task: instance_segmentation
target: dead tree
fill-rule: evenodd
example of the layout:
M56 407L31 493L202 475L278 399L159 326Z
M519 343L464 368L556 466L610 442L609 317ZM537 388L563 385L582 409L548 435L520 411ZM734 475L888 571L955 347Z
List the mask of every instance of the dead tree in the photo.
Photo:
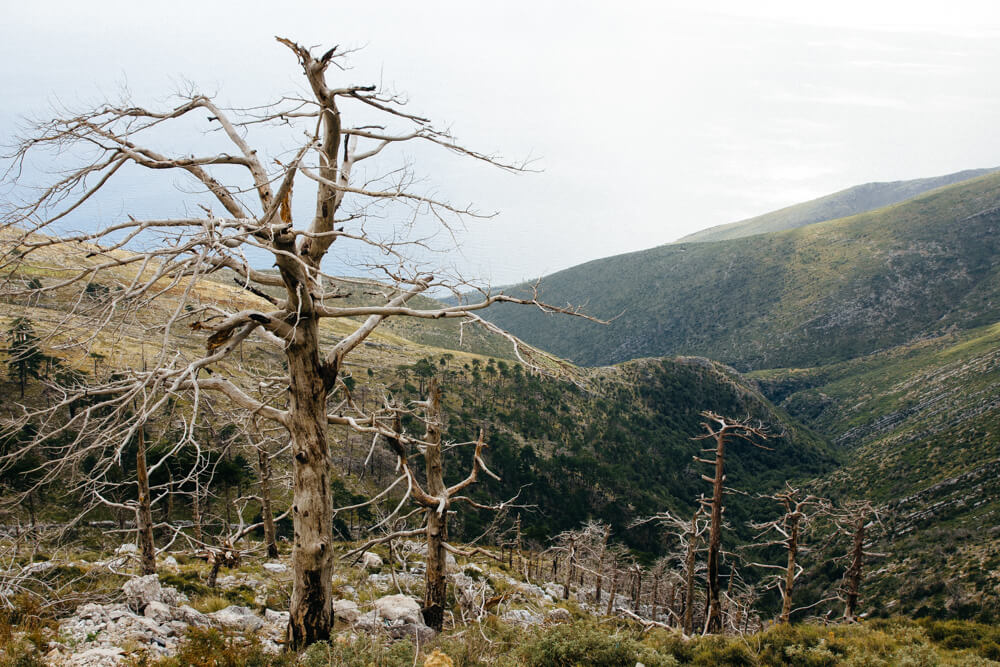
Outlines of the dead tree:
M398 414L391 434L385 438L396 455L401 474L380 496L403 481L406 485L406 492L394 511L379 523L395 518L410 498L423 510L424 525L417 529L396 531L370 540L348 553L345 557L352 558L377 544L405 537L423 536L426 540L427 552L425 575L425 598L422 612L427 625L437 630L442 630L447 597L446 559L448 552L469 557L477 553L496 558L493 554L477 547L470 550L462 550L448 543L448 513L453 503L462 501L481 509L502 510L505 505L485 506L460 493L477 481L480 472L499 481L499 477L489 470L482 457L486 444L481 430L475 443L471 471L465 479L448 488L444 481L444 448L442 444L442 430L444 419L439 382L436 377L430 380L428 398L416 404L422 411L426 431L421 440L410 439L402 431ZM410 466L407 444L414 444L424 459L426 489L420 484Z
M346 360L388 317L451 319L481 325L512 341L516 356L536 369L568 368L524 346L477 313L497 302L532 304L550 311L576 312L498 293L425 268L430 225L447 225L478 213L423 192L408 166L409 145L418 144L516 172L524 168L467 148L426 119L407 110L404 99L376 88L331 81L327 71L340 75L347 52L334 47L318 55L288 39L277 39L298 61L307 85L304 95L241 108L226 108L191 87L170 109L147 108L129 99L31 124L14 150L4 184L10 205L0 224L0 285L5 290L55 296L70 306L59 323L59 349L131 369L122 373L96 373L86 387L66 387L48 409L28 409L19 421L42 425L34 445L47 444L50 460L64 462L47 469L45 483L55 480L99 442L122 448L166 401L184 400L188 414L182 441L194 443L199 407L207 393L225 397L229 404L287 428L293 448L293 583L290 601L289 645L295 649L329 637L332 624L332 469L327 430L330 425L346 426L371 436L392 431L348 400L330 406ZM119 203L104 209L125 209L119 216L96 218L86 206L114 194L110 186L124 173L147 180L184 178L183 216L138 218ZM250 368L239 351L246 347L269 348L285 363L285 370ZM425 309L412 305L416 296L435 291L469 294L477 298ZM293 192L306 193L314 213L304 221L296 219ZM329 320L339 320L350 330L325 346L320 342ZM17 288L7 276L43 274L41 287ZM146 366L134 360L130 340L158 341L142 351ZM39 167L58 160L58 172L38 188ZM64 223L86 220L86 230L67 234ZM220 281L234 285L239 294L218 297ZM223 150L205 143L205 131L216 131ZM357 291L367 295L356 303L336 301ZM313 188L293 188L297 178L310 180ZM202 352L187 343L204 335ZM124 409L135 400L139 408L129 416ZM168 149L157 145L164 136L172 137ZM264 262L250 261L254 253L268 256ZM395 151L403 165L390 163Z
M872 502L865 500L849 502L835 520L838 533L849 538L851 547L845 557L848 564L838 596L844 603L844 619L850 621L855 621L861 587L864 577L863 573L866 558L884 557L886 554L871 551L870 532L872 528L880 525L880 517Z
M667 528L670 535L677 539L679 547L674 556L682 564L683 576L682 630L687 636L693 632L694 622L695 579L698 551L702 549L705 534L709 529L708 515L705 509L707 502L702 496L690 521L682 519L667 511L633 522L632 527L655 521Z
M710 508L710 532L708 548L707 573L708 582L705 633L714 634L723 631L720 601L719 566L721 543L724 486L726 481L725 470L725 447L728 440L735 438L743 439L762 449L770 449L754 442L754 438L767 439L766 431L761 424L753 425L747 420L732 420L709 411L700 413L708 421L701 423L707 432L694 440L712 439L715 443L714 447L703 449L702 453L714 453L715 458L711 460L695 456L693 460L714 466L714 477L702 475L702 479L712 485L712 501L703 501Z
M786 551L786 562L784 566L755 562L750 565L779 572L766 583L763 589L776 588L782 597L782 608L778 622L788 624L790 619L795 582L805 569L799 564L799 553L805 551L801 542L803 532L817 513L829 511L829 503L823 499L810 495L804 495L786 482L786 488L782 491L763 497L778 502L784 509L783 515L771 522L751 524L753 528L759 532L754 543L748 546L764 548L772 546L780 546Z

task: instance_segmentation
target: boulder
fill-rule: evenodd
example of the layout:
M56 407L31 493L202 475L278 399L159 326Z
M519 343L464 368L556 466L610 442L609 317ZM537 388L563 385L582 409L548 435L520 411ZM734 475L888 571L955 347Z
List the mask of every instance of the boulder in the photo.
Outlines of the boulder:
M392 623L398 621L415 624L424 625L421 613L421 607L418 600L403 594L380 597L374 603L378 616Z
M207 615L216 623L225 628L233 629L244 632L254 632L261 629L265 624L264 620L257 616L253 611L246 607L233 605Z
M437 635L436 631L422 623L406 623L390 626L386 628L387 634L393 639L401 640L405 638L410 638L418 645L424 645L433 640Z
M138 549L136 544L132 543L123 544L116 549L115 554L121 556L125 555L129 555L138 553Z
M125 583L122 589L125 595L128 606L133 610L141 613L150 602L162 602L162 588L156 575L152 574L132 579Z
M367 551L362 554L362 563L363 567L371 569L380 568L383 566L383 561L379 555L372 552L367 552Z
M166 604L160 601L152 600L145 607L143 611L143 615L159 623L165 623L174 620L175 616L174 611Z
M334 601L332 605L333 609L334 618L349 624L353 624L358 620L360 613L357 603L351 600L342 599Z
M262 564L262 568L266 571L271 573L278 574L288 571L288 566L283 563L279 562L267 562Z
M502 614L502 619L507 622L523 626L532 626L541 624L543 620L542 616L525 609L511 609Z

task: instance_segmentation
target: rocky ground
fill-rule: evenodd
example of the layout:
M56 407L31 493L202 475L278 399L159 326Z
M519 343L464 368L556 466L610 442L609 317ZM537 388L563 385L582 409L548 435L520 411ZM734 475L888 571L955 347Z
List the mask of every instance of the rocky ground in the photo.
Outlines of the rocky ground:
M159 575L130 576L113 601L83 603L70 615L59 620L44 657L46 664L63 667L116 667L134 662L137 657L155 659L173 656L191 628L214 628L232 637L255 638L265 652L282 652L288 620L288 611L271 607L274 600L286 598L292 582L288 558L246 564L219 577L214 596L193 601L184 593L160 580L193 580L196 566L178 564L178 559L168 554L158 562ZM421 613L424 566L422 545L412 542L403 544L396 565L390 569L379 554L367 552L355 563L339 566L333 582L338 598L334 603L337 633L349 641L362 633L392 640L408 638L417 646L430 642L437 634L424 623ZM458 562L448 555L449 578L457 603L450 624L476 622L493 612L508 624L524 627L568 621L572 614L560 605L563 586L552 582L529 583L491 562ZM594 591L581 589L571 595L580 611L601 613L587 604ZM132 545L126 545L111 559L117 566L127 566L134 553ZM211 611L206 610L236 596L253 596L253 604L230 604ZM91 566L107 566L107 560ZM627 600L618 595L622 607Z

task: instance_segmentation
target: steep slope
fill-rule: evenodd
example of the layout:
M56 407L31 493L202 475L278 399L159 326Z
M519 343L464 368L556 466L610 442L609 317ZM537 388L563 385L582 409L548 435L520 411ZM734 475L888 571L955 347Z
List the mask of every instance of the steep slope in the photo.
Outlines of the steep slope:
M884 505L889 537L878 549L889 554L869 592L886 608L910 614L975 616L987 606L997 608L996 591L1000 589L1000 461L1000 324L924 340L851 361L817 368L769 370L753 374L766 394L792 414L845 448L846 465L815 482L819 492L840 497L868 497Z
M955 326L968 328L1000 320L1000 174L991 174L926 194L890 208L783 232L712 243L674 244L591 262L543 278L540 296L549 303L582 305L591 315L607 318L620 316L607 326L550 317L531 309L497 308L489 317L527 341L584 365L610 364L637 357L691 354L717 359L741 369L819 365L866 354Z
M698 242L712 242L796 228L819 222L850 216L888 206L910 199L928 191L981 176L996 171L996 168L966 170L942 176L902 181L869 183L856 186L813 200L797 204L741 221L715 226L680 238L677 243Z

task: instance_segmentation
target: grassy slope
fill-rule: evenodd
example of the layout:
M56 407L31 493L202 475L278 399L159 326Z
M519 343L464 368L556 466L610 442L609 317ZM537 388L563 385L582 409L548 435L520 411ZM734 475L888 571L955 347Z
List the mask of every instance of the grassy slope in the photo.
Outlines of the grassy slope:
M753 374L765 392L795 416L848 449L846 465L820 479L816 487L835 496L868 496L891 508L887 521L894 538L884 546L891 555L872 590L883 603L909 613L933 613L947 606L981 605L982 596L995 597L1000 581L1000 493L1000 323L924 340L851 361L817 368L768 370Z
M634 357L692 354L714 358L742 369L817 365L851 358L944 330L947 326L972 327L1000 320L1000 174L993 174L935 191L886 209L783 232L714 243L673 244L587 263L544 278L540 294L548 302L582 304L590 314L602 317L622 315L607 327L546 316L527 309L498 308L489 316L529 342L585 365L616 363Z
M788 230L819 222L855 215L898 203L935 189L988 174L996 169L972 169L943 176L903 181L869 183L853 187L819 198L741 221L715 226L678 239L678 243L723 241L758 234Z

